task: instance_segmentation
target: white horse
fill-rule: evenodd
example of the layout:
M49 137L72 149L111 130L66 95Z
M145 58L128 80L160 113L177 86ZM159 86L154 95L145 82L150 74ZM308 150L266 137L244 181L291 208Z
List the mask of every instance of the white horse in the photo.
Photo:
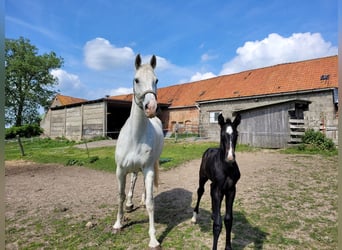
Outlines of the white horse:
M116 173L119 190L117 219L113 227L115 231L122 229L123 213L123 204L126 197L125 191L126 177L127 173L135 173L143 171L146 194L145 204L149 217L149 234L150 238L149 247L155 249L160 249L160 244L155 236L154 217L153 183L157 186L158 182L158 175L159 159L163 148L164 140L161 121L156 116L157 103L156 90L157 79L153 69L156 67L156 58L153 54L149 64L141 64L141 58L138 54L135 60L135 68L136 70L133 85L133 89L134 93L130 115L120 132L117 142L115 156L117 166Z

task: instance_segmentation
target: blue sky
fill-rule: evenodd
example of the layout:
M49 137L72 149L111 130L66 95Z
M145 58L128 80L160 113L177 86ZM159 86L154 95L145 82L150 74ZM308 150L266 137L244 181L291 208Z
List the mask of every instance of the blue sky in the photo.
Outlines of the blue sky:
M337 54L338 34L337 0L241 0L237 1L221 0L181 1L143 0L71 0L5 0L5 37L15 39L21 36L30 40L38 49L40 54L52 51L64 59L63 68L50 72L59 79L59 84L56 88L63 94L88 99L95 99L110 95L122 94L131 92L134 69L134 59L136 54L141 53L144 62L148 61L152 54L157 55L157 66L156 71L159 87L163 87L266 66L327 56Z

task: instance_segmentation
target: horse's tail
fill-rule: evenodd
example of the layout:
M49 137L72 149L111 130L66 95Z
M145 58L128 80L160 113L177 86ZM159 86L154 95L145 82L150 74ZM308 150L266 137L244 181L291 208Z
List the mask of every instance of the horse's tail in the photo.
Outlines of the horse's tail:
M157 189L159 185L159 159L155 162L154 167L154 185Z

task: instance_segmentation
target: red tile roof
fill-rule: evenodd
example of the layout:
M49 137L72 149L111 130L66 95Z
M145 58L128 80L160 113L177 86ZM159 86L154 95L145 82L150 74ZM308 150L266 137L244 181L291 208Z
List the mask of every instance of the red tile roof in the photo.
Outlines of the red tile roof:
M273 66L250 70L245 71L233 74L220 76L204 80L188 83L175 85L158 89L158 102L170 104L170 108L175 107L180 107L193 106L199 101L205 101L264 95L278 94L291 92L311 90L331 88L338 88L338 56L331 56L322 58L290 63L281 64ZM132 101L132 94L127 95L115 96L110 97L111 99ZM321 75L329 75L329 79L325 80L321 80Z
M57 100L61 106L63 106L73 104L84 102L88 101L85 99L79 98L68 96L57 94L55 98L56 102Z

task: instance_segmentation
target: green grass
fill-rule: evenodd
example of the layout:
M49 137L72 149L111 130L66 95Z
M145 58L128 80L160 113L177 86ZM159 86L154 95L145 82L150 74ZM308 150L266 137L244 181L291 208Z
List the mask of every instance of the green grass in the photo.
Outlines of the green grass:
M317 148L319 147L315 147L308 145L300 144L300 145L287 148L282 150L283 153L292 154L305 154L318 155L316 154L327 156L334 156L338 155L338 151L336 148L331 150L324 150Z
M71 141L65 140L37 139L33 140L27 140L23 141L23 146L25 155L21 156L20 148L16 141L6 143L5 148L5 160L26 160L41 163L56 163L66 165L77 165L89 167L98 170L103 170L113 172L116 168L114 160L114 155L115 147L88 148L88 150L75 147L76 143ZM180 140L177 143L172 140L165 140L163 151L160 160L162 169L167 170L175 167L187 161L200 158L205 150L209 147L218 147L218 142L188 142ZM251 149L246 146L238 146L237 150L247 151Z
M326 156L296 155L288 160L293 164L287 168L279 168L275 167L263 172L263 176L267 178L267 182L264 183L258 188L252 191L257 195L253 201L243 200L243 196L238 198L238 211L244 211L249 219L249 223L261 232L268 233L264 240L264 245L266 245L271 249L337 249L337 159L337 155L326 159Z

